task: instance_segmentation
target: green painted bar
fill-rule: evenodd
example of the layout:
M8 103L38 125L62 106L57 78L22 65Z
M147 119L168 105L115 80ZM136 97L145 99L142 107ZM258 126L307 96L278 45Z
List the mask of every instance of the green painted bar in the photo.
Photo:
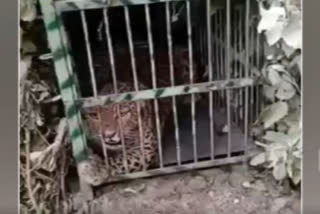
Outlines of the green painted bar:
M153 89L142 90L138 92L132 92L102 96L95 97L83 98L77 100L77 105L82 108L86 108L101 105L105 105L114 103L118 103L130 101L136 101L154 99L182 95L197 93L202 93L210 91L220 90L230 88L240 88L250 86L256 84L258 81L258 79L250 78L241 78L243 79L238 79L222 80L202 83L185 85L165 88Z
M56 7L58 11L63 11L61 12L70 11L84 10L91 9L100 9L108 7L126 6L133 5L140 5L158 3L170 1L170 2L177 1L183 1L181 0L58 0L54 1Z
M72 140L72 144L73 154L77 162L87 159L87 145L86 138L81 125L82 123L81 119L81 115L78 107L75 103L79 96L72 71L71 60L66 44L62 30L62 26L51 0L40 0L41 10L42 10L48 38L49 45L53 56L55 70L59 86L62 99L65 105L65 110L68 123L69 131Z

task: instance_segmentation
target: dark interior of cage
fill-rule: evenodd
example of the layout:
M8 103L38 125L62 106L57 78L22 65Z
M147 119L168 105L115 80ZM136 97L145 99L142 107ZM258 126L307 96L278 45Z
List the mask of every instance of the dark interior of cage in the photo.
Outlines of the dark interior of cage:
M230 71L230 78L240 78L245 77L245 53L254 53L249 55L249 76L253 70L260 67L261 61L260 53L262 48L252 25L249 31L250 50L245 50L245 5L231 5L230 20L230 69L226 69L226 9L219 10L211 16L211 39L212 59L208 61L208 54L209 46L207 32L206 9L205 1L191 1L191 27L193 72L198 74L193 83L209 82L209 61L212 65L212 80L227 80L226 72ZM261 92L257 86L247 88L230 89L229 98L231 102L227 102L227 90L213 91L213 107L214 134L213 149L215 158L224 158L228 156L228 132L231 136L231 156L243 155L246 148L244 141L246 132L245 117L246 107L248 114L248 124L255 120L261 108L261 103L259 99ZM163 163L165 166L177 164L177 142L175 134L178 130L181 159L182 163L194 162L194 142L192 126L195 123L195 128L197 155L198 160L209 160L212 143L210 137L209 92L195 95L195 118L192 117L191 102L177 103L178 128L174 123L174 114L172 113L166 121L162 136ZM112 74L105 27L104 22L103 10L86 10L85 17L92 61L98 91L107 83L112 83ZM78 80L82 97L89 97L93 95L90 71L89 56L85 40L85 34L80 12L68 12L63 15L65 27L71 47L74 66ZM123 7L108 8L108 19L115 65L116 80L129 82L133 83L133 73L125 15ZM188 27L186 3L182 1L177 3L170 2L170 21L173 52L182 53L173 56L174 75L176 80L175 85L190 84L189 79L182 81L183 72L189 73L189 64ZM152 82L151 62L149 52L148 34L146 24L146 14L144 5L128 6L135 63L138 80L151 89L153 87ZM149 6L150 12L152 44L155 57L157 87L171 87L166 20L166 9L164 3L156 3ZM231 127L228 127L228 103L229 105ZM249 135L248 142L249 148L253 145L252 140ZM157 100L171 100L172 96ZM177 97L191 97L191 94ZM248 98L247 107L245 99Z

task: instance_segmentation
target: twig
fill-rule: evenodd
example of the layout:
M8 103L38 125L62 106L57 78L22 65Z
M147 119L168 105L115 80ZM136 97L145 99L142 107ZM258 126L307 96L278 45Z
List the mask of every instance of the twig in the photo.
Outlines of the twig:
M38 128L36 126L35 130L38 134L41 139L48 145L50 145L50 143L48 141Z
M65 175L66 159L66 153L67 152L63 151L62 158L61 163L62 161L61 168L60 176L61 184L61 189L62 199L65 200L66 200L65 182Z
M56 96L49 98L43 101L42 103L50 103L60 101L62 99L61 95L56 95Z
M53 156L54 155L58 152L61 145L63 141L63 139L66 133L66 129L67 125L66 120L64 117L63 119L61 119L56 131L57 134L55 138L54 142L45 149L42 152L41 157L38 158L39 161L36 163L39 163L32 168L35 169L47 158L49 153L52 152Z
M31 181L31 177L30 162L30 142L27 142L25 147L26 151L26 183L29 196L34 208L35 209L37 214L41 214L41 212L35 199L33 193Z

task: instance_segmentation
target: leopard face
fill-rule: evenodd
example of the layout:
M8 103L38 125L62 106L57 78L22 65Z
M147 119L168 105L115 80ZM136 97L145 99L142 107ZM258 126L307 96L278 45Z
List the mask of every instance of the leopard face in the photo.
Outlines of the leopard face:
M124 137L130 135L131 132L138 127L138 122L132 118L136 116L135 112L134 104L110 104L112 105L94 107L87 110L87 123L89 131L92 136L98 137L102 140L105 145L107 149L113 150L117 150L121 148L121 133ZM119 115L117 107L119 107Z

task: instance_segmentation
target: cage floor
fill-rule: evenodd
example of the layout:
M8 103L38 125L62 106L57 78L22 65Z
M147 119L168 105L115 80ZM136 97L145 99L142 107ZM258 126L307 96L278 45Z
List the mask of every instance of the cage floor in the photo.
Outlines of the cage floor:
M196 121L197 151L198 159L205 159L210 158L211 154L210 137L210 129L209 108L207 103L200 102L196 104ZM186 105L178 109L178 114L180 141L181 162L190 162L194 160L193 151L192 123L191 110L191 105ZM177 163L177 158L175 134L174 129L166 130L166 136L163 142L163 161L164 165L172 165ZM231 153L236 155L244 151L244 134L240 127L233 123L231 127ZM227 133L219 135L215 131L214 146L214 154L215 158L223 157L227 156L228 137ZM217 128L220 129L227 123L227 115L224 109L214 109L214 123ZM248 148L252 148L253 144L253 140L248 137Z

